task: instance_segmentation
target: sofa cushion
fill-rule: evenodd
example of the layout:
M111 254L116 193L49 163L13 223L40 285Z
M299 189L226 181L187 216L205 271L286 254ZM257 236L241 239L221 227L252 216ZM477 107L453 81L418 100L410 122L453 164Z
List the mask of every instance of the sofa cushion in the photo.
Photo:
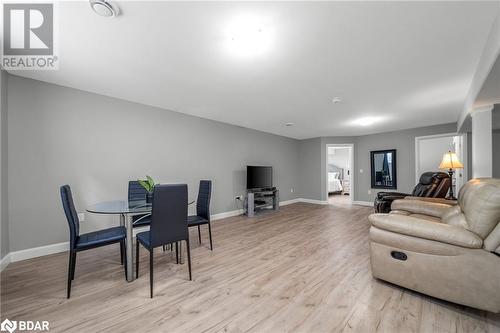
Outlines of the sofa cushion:
M473 233L463 228L446 224L429 221L414 217L395 214L373 214L369 216L370 223L378 228L397 233L437 241L468 248L481 248L483 244L482 239Z
M440 218L429 215L421 214L411 214L407 216L422 219L428 221L439 223L441 223L441 219Z
M446 204L452 206L457 205L457 200L453 200L444 198L438 198L420 197L409 196L404 198L407 200L417 200L431 202Z
M409 200L403 199L401 200L397 200L392 203L392 210L398 210L407 211L413 214L419 214L428 215L439 218L452 206L446 204L430 202L418 200Z
M467 229L477 234L482 238L486 238L491 231L496 227L500 220L500 179L484 178L478 178L468 181L461 189L459 195L458 203L465 216L468 225Z
M488 235L486 239L484 239L484 246L485 250L492 252L497 252L495 253L500 254L500 224L499 222L492 232Z
M445 212L441 218L442 222L443 223L468 229L468 226L467 221L459 206L454 206Z

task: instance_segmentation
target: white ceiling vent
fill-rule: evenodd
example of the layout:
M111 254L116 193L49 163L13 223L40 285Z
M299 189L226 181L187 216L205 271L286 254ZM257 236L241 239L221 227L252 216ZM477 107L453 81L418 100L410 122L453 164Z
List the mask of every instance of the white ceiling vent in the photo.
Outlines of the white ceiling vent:
M94 12L101 16L108 17L113 17L118 15L119 13L118 8L107 1L105 0L90 0L90 5Z

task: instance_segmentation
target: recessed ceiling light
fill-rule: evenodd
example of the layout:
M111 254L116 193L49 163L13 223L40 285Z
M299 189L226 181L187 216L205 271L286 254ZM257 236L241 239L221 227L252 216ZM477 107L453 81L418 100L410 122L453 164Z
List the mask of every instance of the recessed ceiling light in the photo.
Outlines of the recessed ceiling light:
M116 6L115 8L112 4L105 0L89 0L90 5L94 12L101 16L108 17L118 16L118 10Z
M286 125L284 126L291 127L295 125L295 123L289 122L284 124Z
M383 118L384 117L369 116L368 117L364 117L356 119L350 122L351 125L358 126L369 126L381 121Z
M333 97L332 99L332 103L334 104L338 103L342 101L342 98L340 97Z

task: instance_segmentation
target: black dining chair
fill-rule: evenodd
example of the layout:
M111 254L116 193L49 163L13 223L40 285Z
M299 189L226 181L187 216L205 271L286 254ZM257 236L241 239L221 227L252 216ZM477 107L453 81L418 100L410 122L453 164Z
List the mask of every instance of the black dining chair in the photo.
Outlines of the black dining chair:
M189 280L192 280L189 235L187 224L188 196L186 183L176 185L156 185L154 189L150 230L145 232L138 233L136 236L136 278L138 278L139 272L139 243L143 245L149 252L150 262L150 297L153 298L153 258L154 248L183 241L186 241L187 249L189 276Z
M210 208L211 192L212 182L209 180L201 180L199 186L198 198L196 205L196 215L192 216L188 216L188 226L193 227L197 226L198 230L199 242L201 245L201 231L200 226L203 225L208 224L209 237L210 243L210 249L213 250L212 236L211 232L210 217Z
M125 246L126 230L124 226L114 227L84 234L79 234L79 219L74 204L71 189L69 185L60 186L60 192L62 203L69 227L70 235L70 245L67 290L67 298L70 299L71 288L71 284L74 279L76 263L76 256L77 252L91 249L116 243L120 243L121 261L122 265L125 261L125 276L126 274Z
M129 181L128 188L128 202L139 201L145 201L147 193L146 189L137 181ZM143 214L132 216L132 223L133 227L138 227L150 225L151 219L151 214Z

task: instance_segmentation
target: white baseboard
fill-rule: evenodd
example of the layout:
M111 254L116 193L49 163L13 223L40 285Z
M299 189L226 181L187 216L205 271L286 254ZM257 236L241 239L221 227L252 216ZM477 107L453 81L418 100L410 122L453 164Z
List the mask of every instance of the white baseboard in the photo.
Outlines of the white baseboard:
M215 214L211 215L210 217L212 221L218 220L222 219L236 216L241 215L245 212L244 211L243 209L237 209L239 210L234 210L232 211Z
M359 205L364 206L373 207L373 202L361 201L353 201L354 206L355 205Z
M280 202L280 206L284 206L300 202L301 199L300 198L297 198L293 199Z
M0 271L2 271L9 263L38 257L67 251L69 250L69 241L60 243L37 247L8 253L0 262ZM297 198L280 202L280 206L284 206L300 202L323 205L328 204L328 201L317 200L301 198ZM235 210L211 215L211 220L213 221L236 216L244 214L244 209ZM147 231L150 227L141 227L133 230L134 238L137 233L144 231Z
M322 205L327 205L330 203L326 200L316 200L312 199L300 198L299 201L300 202L315 204Z
M18 251L10 252L10 262L15 262L41 256L62 252L69 250L69 242L58 243L49 245L32 248Z
M7 267L7 265L11 262L10 257L10 253L7 253L0 261L0 272L4 270L3 269Z

